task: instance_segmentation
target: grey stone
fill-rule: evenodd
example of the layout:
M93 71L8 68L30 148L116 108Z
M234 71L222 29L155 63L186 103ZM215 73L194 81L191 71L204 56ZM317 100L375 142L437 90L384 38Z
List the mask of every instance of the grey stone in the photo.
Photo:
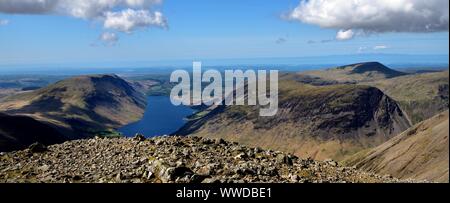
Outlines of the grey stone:
M139 133L136 133L136 134L133 139L133 140L141 142L146 140L145 136Z
M48 150L47 146L44 145L40 143L35 143L31 145L30 145L28 149L29 149L30 152L35 153L40 153L48 151Z
M293 162L291 157L287 155L283 154L278 154L276 157L276 162L279 164L285 164L291 166L293 165Z
M215 144L220 145L226 145L227 144L226 141L220 138L221 139L216 139Z

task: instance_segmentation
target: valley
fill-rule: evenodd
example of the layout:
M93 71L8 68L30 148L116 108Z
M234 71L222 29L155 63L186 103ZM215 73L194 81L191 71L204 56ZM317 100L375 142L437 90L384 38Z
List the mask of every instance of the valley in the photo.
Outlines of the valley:
M174 106L171 102L169 96L147 96L147 106L145 112L143 116L139 121L131 123L116 130L122 134L122 135L128 137L132 137L137 134L141 134L148 138L158 136L169 135L176 131L184 125L187 121L187 117L195 113L196 110L193 109L188 106Z
M9 172L0 174L4 180L26 182L169 182L198 181L182 176L178 179L165 179L158 176L142 179L146 171L141 171L141 167L154 163L152 159L145 158L150 153L147 149L155 150L159 159L172 158L167 164L170 169L181 155L167 153L168 146L156 143L176 143L175 150L181 153L192 148L192 140L204 140L204 145L198 145L199 153L203 150L224 149L222 156L244 156L250 166L255 156L250 153L251 149L265 150L269 153L284 153L299 160L313 160L321 168L323 163L332 170L350 170L346 174L333 174L324 179L317 171L307 171L279 166L279 174L273 174L274 181L299 182L374 182L425 181L448 182L448 135L448 117L448 70L419 73L398 72L374 61L315 71L293 72L281 72L279 79L279 110L274 117L259 117L260 106L217 106L181 107L179 117L175 106L152 103L161 99L167 99L171 89L177 84L170 83L168 74L60 76L60 80L36 88L15 86L1 89L7 93L0 100L0 147L2 162L17 165L10 158L14 156L22 157L30 153L30 144L40 143L67 156L65 160L80 158L66 146L80 144L90 147L110 143L100 149L111 151L110 144L130 150L136 147L142 151L134 155L139 162L133 163L130 174L122 174L111 177L104 175L88 177L79 174L63 177L48 176L44 171L35 171L37 166L27 164L27 159L22 160L27 167L7 167ZM231 173L217 172L219 182L232 182L244 179L249 182L265 182L271 179L254 179L254 173L233 178ZM34 159L57 161L52 152L34 153L29 161ZM209 164L192 165L190 158L179 160L186 163L193 174L201 174L200 168ZM18 173L41 174L37 177L26 175L18 179L10 179L11 175ZM380 176L370 175L366 178L357 179L346 176L350 174L366 174L380 174ZM143 138L166 134L173 134L169 137ZM92 164L105 164L100 160L92 159ZM118 160L127 160L125 151ZM111 174L122 169L111 167ZM249 148L241 153L238 146ZM211 165L218 160L207 159ZM412 146L421 147L408 152ZM119 138L125 136L130 137L138 134L135 138ZM236 163L235 168L244 167ZM215 178L215 172L208 177ZM303 175L311 172L311 177Z
M329 159L341 160L347 156L362 150L381 144L409 127L410 123L395 101L386 96L379 90L370 86L342 85L320 87L303 84L292 81L284 81L279 83L279 111L274 117L258 117L258 107L244 106L220 106L201 117L191 121L175 134L184 135L193 135L212 138L221 138L247 144L251 146L258 146L292 153L301 157L309 157L320 160Z
M49 200L82 202L87 200L103 202L118 201L122 202L151 201L173 202L192 201L272 201L276 202L331 201L410 201L439 202L447 194L449 179L449 27L449 0L251 0L239 1L101 0L0 0L0 198L21 201Z
M36 90L14 95L4 98L0 104L0 111L7 115L27 117L37 121L41 124L46 126L63 135L59 139L55 139L52 143L58 143L62 141L94 137L95 136L114 136L115 129L119 127L138 120L142 117L146 105L146 101L144 95L133 88L129 83L115 75L93 75L91 76L78 76L63 80L42 88ZM35 137L34 142L39 141L41 136L44 137L48 135L37 132L36 135L28 135L20 133L16 135L22 137L26 136ZM1 133L1 137L8 137L8 134ZM13 137L9 139L17 139ZM8 146L0 146L2 148Z

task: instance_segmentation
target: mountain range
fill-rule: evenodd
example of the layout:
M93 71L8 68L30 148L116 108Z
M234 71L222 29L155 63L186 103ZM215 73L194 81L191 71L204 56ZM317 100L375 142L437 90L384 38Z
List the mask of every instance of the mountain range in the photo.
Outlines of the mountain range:
M293 73L281 73L279 80L279 111L274 117L259 117L259 106L215 106L200 109L195 115L190 116L187 123L173 135L230 141L252 147L280 151L300 157L326 161L336 160L343 164L373 173L388 174L401 179L408 178L441 182L448 182L448 94L449 82L448 71L428 73L406 73L391 69L378 62L366 62L317 71ZM38 142L48 145L69 140L91 138L97 136L116 136L115 129L140 119L143 115L146 104L144 93L151 91L156 83L164 86L157 94L164 94L172 84L159 80L148 81L144 77L137 81L127 81L115 75L89 75L65 79L45 87L13 95L2 99L0 103L0 151L8 151L26 148L31 143Z
M353 84L363 82L376 81L378 80L392 78L400 76L407 75L407 73L405 73L391 69L378 62L368 62L364 63L361 63L331 68L325 70L311 71L304 72L299 75L303 76L307 76L318 79L328 81L331 83L349 83Z
M409 121L395 101L390 98L377 88L367 86L353 85L314 86L293 81L282 81L279 85L279 111L274 117L259 117L258 112L258 106L220 106L208 113L198 112L205 115L192 120L175 134L186 135L193 135L212 138L221 138L238 142L253 146L259 146L292 153L301 157L309 157L322 160L330 158L340 160L347 156L364 149L379 145L410 127Z

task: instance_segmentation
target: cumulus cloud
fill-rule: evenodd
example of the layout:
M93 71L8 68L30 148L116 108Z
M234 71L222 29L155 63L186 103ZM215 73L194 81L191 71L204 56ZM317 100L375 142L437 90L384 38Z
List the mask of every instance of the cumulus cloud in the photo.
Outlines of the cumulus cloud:
M161 12L153 10L154 5L161 4L163 0L0 0L0 13L15 14L31 14L54 15L64 15L87 20L100 21L105 29L115 30L121 32L130 33L139 28L148 28L152 26L164 28L167 28L167 20Z
M8 25L9 23L9 21L8 20L0 19L0 26Z
M291 20L297 20L306 23L320 26L321 27L339 30L336 37L337 39L342 38L351 39L356 31L360 31L367 34L375 33L396 32L419 32L417 33L449 31L449 0L301 0L299 5L294 9L288 13L287 18Z
M0 0L0 12L16 14L63 14L86 19L102 16L105 12L124 7L137 9L138 8L149 8L154 5L162 3L162 0Z
M350 30L340 30L337 32L336 39L339 40L348 40L353 38L354 34L353 30L349 29Z
M41 14L48 13L55 9L60 1L58 0L1 0L0 3L0 12L6 13L17 14Z
M156 11L152 13L147 10L138 10L128 9L118 12L107 12L104 23L105 28L115 29L124 32L129 33L133 31L138 28L145 28L150 26L154 26L163 28L167 28L167 20L163 17L162 13Z
M58 4L57 12L61 12L75 17L87 19L100 18L104 18L106 14L115 10L118 8L141 9L149 10L152 5L159 4L163 1L161 0L57 0L61 3Z

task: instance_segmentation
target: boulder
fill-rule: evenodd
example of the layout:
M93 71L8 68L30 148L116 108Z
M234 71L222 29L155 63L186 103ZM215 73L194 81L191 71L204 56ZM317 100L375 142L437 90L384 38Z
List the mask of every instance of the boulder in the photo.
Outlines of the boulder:
M28 149L30 149L28 150L32 153L42 153L48 151L47 145L46 147L44 144L38 143L33 143L35 144L31 144Z

